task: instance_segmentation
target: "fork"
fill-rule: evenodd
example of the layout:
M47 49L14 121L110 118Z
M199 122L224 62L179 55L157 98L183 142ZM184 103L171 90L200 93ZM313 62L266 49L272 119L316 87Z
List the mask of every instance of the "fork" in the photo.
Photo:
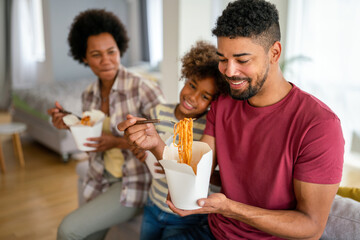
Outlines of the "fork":
M83 119L81 117L71 112L67 111L63 109L58 108L59 110L59 112L66 114L70 114L75 116L76 117L80 120Z
M164 122L168 122L172 124L176 124L176 122L174 121L168 120L152 119L148 119L146 120L137 120L137 121L134 125L144 124L149 123L157 123Z
M167 120L153 119L148 119L146 120L138 120L134 125L144 124L149 123L153 123L168 122L172 124L176 124L177 122L171 120ZM195 119L197 118L193 118L193 121L197 120Z

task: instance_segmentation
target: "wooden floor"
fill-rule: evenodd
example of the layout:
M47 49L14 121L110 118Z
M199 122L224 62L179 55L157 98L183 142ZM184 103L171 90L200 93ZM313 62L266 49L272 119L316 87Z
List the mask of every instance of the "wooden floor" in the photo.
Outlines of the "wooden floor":
M0 240L33 240L52 240L56 239L56 230L63 217L77 207L77 179L75 171L76 160L71 160L67 163L62 162L60 156L40 145L28 139L22 139L25 163L25 168L21 168L13 150L11 138L6 138L2 137L2 143L7 170L5 174L0 173Z

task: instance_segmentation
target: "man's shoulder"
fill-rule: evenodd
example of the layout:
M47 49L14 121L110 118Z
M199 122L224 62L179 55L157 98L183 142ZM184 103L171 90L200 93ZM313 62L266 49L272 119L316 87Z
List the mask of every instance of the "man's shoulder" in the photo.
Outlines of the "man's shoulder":
M322 119L338 119L337 115L333 112L329 106L319 99L313 95L307 92L302 90L299 88L297 88L295 93L296 100L299 105L299 108L315 117Z

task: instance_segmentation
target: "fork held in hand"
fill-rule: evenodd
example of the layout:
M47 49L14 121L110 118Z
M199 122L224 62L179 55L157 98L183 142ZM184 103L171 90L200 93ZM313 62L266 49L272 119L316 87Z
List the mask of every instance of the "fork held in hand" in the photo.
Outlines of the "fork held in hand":
M149 123L156 123L165 122L163 121L168 122L173 124L177 123L176 122L169 120L152 119L146 119L148 120L137 120L137 121L134 125L144 124Z
M70 114L76 116L80 121L81 119L81 117L71 112L67 111L63 109L58 108L59 110L59 112L66 114Z

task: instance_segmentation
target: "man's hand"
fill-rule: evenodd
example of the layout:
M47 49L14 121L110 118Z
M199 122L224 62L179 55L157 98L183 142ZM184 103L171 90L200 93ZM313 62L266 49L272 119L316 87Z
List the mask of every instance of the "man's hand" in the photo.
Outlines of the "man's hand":
M167 203L170 209L175 213L183 217L186 216L194 214L204 214L215 213L224 214L225 212L226 205L228 201L228 200L224 194L220 193L213 193L215 194L211 194L208 198L205 198L197 200L197 204L201 207L200 209L192 210L183 210L176 208L172 202L171 203L170 195L168 195L168 199L166 203Z
M131 115L127 115L127 120L122 122L118 124L118 130L125 132L124 136L127 140L129 144L145 150L150 150L154 154L157 159L161 159L163 151L165 144L161 139L156 130L153 124L147 123L149 124L143 124L135 125L137 120L143 120L143 118L137 118Z
M182 216L186 216L192 214L198 214L217 213L229 218L237 220L252 226L262 231L281 238L302 239L319 239L325 227L326 223L334 196L339 184L316 184L304 182L294 179L294 189L297 200L297 204L296 209L286 210L277 210L265 209L240 203L227 198L222 193L215 193L204 199L199 199L197 202L201 209L193 210L183 210L177 209L168 199L167 203L172 211Z
M144 163L146 159L147 155L146 151L145 150L140 148L136 146L131 146L130 149L137 159L138 159L142 162Z

